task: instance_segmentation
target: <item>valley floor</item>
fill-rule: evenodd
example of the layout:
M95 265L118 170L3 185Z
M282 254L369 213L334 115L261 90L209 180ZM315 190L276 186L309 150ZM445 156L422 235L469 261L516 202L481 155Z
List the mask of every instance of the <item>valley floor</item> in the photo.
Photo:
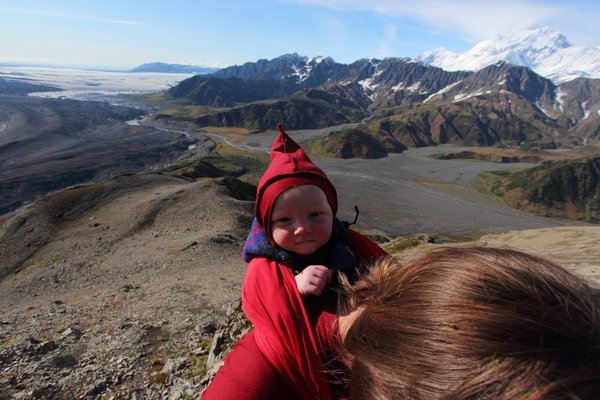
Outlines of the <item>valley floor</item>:
M440 160L429 157L436 154L462 148L451 146L438 146L412 149L380 159L369 160L357 159L312 158L328 175L337 188L340 206L339 218L350 221L354 219L354 205L360 209L359 224L362 229L375 233L402 235L417 233L427 233L432 236L448 236L471 237L490 232L504 232L514 230L580 225L590 225L577 221L538 217L508 207L499 201L478 192L474 187L477 177L481 172L503 170L509 168L529 168L535 165L522 163L504 164L481 161ZM245 151L250 147L259 152L267 152L276 135L273 130L258 134L252 134L247 139L231 144ZM317 130L287 132L298 142L324 135L339 127ZM214 140L225 140L223 135L210 135Z

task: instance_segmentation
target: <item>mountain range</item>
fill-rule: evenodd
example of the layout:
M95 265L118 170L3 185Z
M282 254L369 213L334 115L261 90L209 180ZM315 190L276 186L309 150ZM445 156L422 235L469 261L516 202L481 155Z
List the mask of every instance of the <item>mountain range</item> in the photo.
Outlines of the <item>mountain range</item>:
M551 148L579 145L600 135L600 79L578 78L557 84L528 68L504 62L495 63L477 71L449 71L408 58L362 59L349 64L341 64L328 57L310 58L294 54L287 54L271 60L262 60L222 69L210 75L198 75L183 81L168 92L172 97L186 100L192 104L212 107L213 111L206 113L195 120L199 126L237 126L259 131L272 128L280 121L284 121L289 129L312 129L347 123L360 123L358 129L376 138L389 151L397 151L403 148L447 143L490 146L494 145Z
M466 70L475 71L500 61L527 67L558 84L580 77L591 78L600 78L600 46L592 47L584 47L572 45L563 34L547 27L542 27L509 34L499 35L494 38L480 42L464 53L455 53L442 48L437 48L421 54L417 59L424 63L442 68L449 71L460 70Z
M546 26L538 28L526 29L521 31L502 34L480 42L464 53L456 53L440 47L421 53L415 60L427 65L436 66L448 71L476 71L501 61L515 65L526 67L558 84L580 77L595 79L600 78L600 46L590 47L575 46L561 33ZM136 68L135 70L151 70L155 72L177 72L181 71L208 74L219 70L214 68L174 64L150 63ZM323 61L334 62L331 58L321 56L309 59L308 66L303 70L298 70L297 75L299 79L304 79L311 70ZM242 66L229 67L225 76L237 76L241 69L248 68L250 64L254 64L257 70L269 60L260 60L255 63L248 63Z

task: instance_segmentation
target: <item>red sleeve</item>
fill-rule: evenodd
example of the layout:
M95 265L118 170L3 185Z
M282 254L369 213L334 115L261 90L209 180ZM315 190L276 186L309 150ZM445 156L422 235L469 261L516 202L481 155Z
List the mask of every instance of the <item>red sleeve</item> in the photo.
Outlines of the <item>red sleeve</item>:
M239 340L232 351L225 357L224 364L218 371L213 380L201 396L201 400L236 400L240 399L259 400L297 399L293 391L279 378L271 365L257 346L254 337L254 331L250 331Z

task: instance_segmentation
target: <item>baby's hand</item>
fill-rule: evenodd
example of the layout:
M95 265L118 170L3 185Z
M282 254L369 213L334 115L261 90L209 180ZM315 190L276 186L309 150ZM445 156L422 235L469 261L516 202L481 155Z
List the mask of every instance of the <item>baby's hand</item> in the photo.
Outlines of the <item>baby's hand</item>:
M320 295L327 284L331 282L333 272L323 265L309 265L301 273L295 276L298 289L302 297L305 297L311 295L316 296L320 296Z

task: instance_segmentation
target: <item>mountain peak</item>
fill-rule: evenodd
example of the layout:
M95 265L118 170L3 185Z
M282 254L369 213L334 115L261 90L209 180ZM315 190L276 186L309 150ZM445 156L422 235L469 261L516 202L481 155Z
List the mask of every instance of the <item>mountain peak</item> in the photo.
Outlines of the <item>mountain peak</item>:
M282 55L273 59L273 60L270 61L277 61L275 60L286 62L305 62L308 58L304 56L300 56L298 53L294 52L295 53L290 53Z
M563 34L550 28L551 27L543 26L545 27L530 29L526 29L521 31L497 35L494 41L498 43L504 43L508 46L515 44L521 46L525 45L539 49L546 48L551 48L555 49L562 48L566 48L572 46L572 45Z
M463 70L478 70L502 60L513 64L527 67L557 83L563 82L579 76L591 78L600 78L600 48L585 48L572 45L563 34L545 26L540 28L528 29L517 32L500 34L491 39L485 40L478 43L465 53L458 54L442 48L437 48L421 54L418 59L424 63L436 66L450 71ZM572 71L578 71L575 75ZM582 68L583 59L585 63Z

